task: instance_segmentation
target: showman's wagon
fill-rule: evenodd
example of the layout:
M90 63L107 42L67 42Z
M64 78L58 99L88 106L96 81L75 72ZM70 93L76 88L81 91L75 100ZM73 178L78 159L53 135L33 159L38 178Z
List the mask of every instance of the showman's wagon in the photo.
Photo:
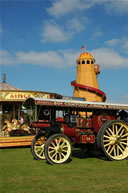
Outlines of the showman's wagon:
M85 151L89 151L98 149L110 160L122 160L128 158L128 104L112 104L103 102L101 103L97 102L79 101L72 99L73 100L53 99L28 98L24 103L24 107L29 110L31 108L31 112L35 118L35 121L31 122L31 127L36 128L37 134L32 142L31 149L34 158L39 159L46 159L49 163L54 164L61 164L69 161L71 157L72 150L72 146L79 147Z

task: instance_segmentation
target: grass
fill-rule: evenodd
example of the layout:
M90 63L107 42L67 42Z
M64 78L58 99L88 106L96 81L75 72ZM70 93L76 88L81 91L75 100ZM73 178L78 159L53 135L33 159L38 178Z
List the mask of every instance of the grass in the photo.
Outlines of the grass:
M73 153L72 160L69 164L57 165L52 166L45 161L38 161L33 158L30 151L30 148L9 148L7 149L0 149L0 193L128 193L128 160L120 161L108 161L99 157L87 157L79 150L74 149Z

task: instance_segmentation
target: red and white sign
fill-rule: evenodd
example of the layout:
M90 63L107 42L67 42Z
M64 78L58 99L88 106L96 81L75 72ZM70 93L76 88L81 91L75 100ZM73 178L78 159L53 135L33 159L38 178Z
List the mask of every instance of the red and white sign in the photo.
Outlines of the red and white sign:
M92 125L92 120L90 118L84 119L86 118L78 118L77 123L77 127L88 128L90 128Z
M95 143L95 135L82 135L81 138L81 142L84 143Z

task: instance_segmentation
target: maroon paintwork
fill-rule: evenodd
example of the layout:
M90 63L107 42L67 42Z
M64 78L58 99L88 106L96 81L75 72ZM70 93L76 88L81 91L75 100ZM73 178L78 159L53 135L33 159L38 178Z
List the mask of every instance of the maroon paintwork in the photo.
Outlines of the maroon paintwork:
M50 112L50 116L45 119L35 122L32 123L32 127L39 128L48 136L53 134L54 133L62 133L67 136L71 139L73 143L80 144L94 144L96 140L95 140L98 132L101 127L106 121L113 120L118 118L118 114L120 110L128 110L128 105L126 104L118 104L102 103L82 101L74 101L54 99L47 99L31 98L26 100L24 105L29 108L29 105L34 105L41 106L44 110L48 108ZM56 117L56 112L58 111L62 111L63 113L63 117ZM86 116L81 114L86 112Z

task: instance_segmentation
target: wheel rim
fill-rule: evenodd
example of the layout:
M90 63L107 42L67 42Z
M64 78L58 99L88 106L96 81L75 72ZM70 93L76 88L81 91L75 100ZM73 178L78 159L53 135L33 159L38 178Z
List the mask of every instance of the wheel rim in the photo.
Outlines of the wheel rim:
M46 140L45 136L40 136L42 137L39 137L36 141L34 145L34 151L37 157L41 159L45 159L44 148L46 141Z
M51 141L48 148L48 155L52 162L57 163L62 163L66 161L69 157L71 153L71 146L69 140L64 137L61 137L59 136L55 138L51 140Z
M103 147L105 151L106 154L112 159L117 160L121 160L126 158L127 156L128 158L128 127L125 123L121 122L113 122L106 128L103 137Z

